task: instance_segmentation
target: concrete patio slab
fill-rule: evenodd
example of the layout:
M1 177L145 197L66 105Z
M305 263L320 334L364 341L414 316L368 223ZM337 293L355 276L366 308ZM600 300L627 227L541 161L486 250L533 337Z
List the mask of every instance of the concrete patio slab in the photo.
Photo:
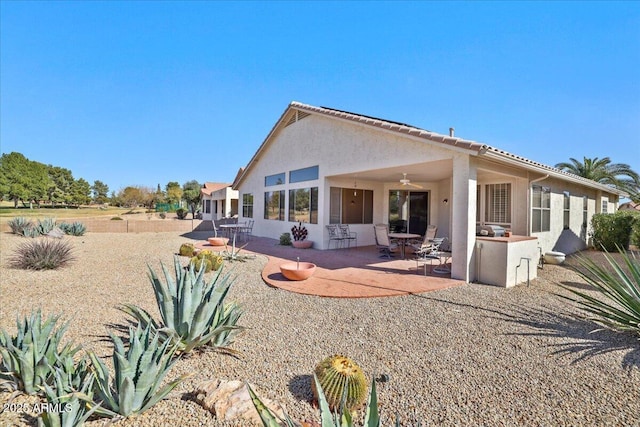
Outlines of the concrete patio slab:
M263 280L270 286L302 294L341 298L363 298L384 297L422 293L462 285L463 281L451 279L449 275L431 273L428 264L426 277L422 263L418 269L415 261L409 259L405 260L380 258L376 248L372 246L329 250L301 249L279 245L277 240L273 239L255 237L246 243L242 253L248 252L268 256L268 261L262 273ZM281 274L279 266L285 262L298 261L303 262L313 262L317 267L314 276L302 281L290 281ZM225 248L211 246L205 241L195 245L199 248L219 251Z

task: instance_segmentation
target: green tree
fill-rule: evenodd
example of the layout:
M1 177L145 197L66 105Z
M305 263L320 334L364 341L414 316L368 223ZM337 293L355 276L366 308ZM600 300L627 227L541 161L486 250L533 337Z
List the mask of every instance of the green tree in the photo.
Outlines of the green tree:
M95 180L91 190L93 194L93 200L95 203L102 204L106 203L109 199L108 192L109 194L109 186L99 180Z
M182 198L183 190L178 182L170 182L165 186L166 195L165 202L172 204L179 203Z
M74 179L70 170L60 167L49 165L48 168L48 174L51 180L51 184L48 189L48 198L53 207L57 203L66 204L71 202L72 187L75 180Z
M7 154L3 154L0 158L0 193L2 193L3 199L8 199L13 201L16 208L19 202L26 203L36 202L39 206L40 202L48 198L48 190L51 184L46 165L28 159L20 153L14 152Z
M640 175L632 169L628 164L616 163L612 163L609 157L601 158L590 158L584 157L583 163L571 157L569 162L562 162L555 165L556 168L597 182L603 184L608 185L636 196L640 187Z
M80 179L74 181L71 187L70 202L75 205L79 207L81 205L90 203L91 199L90 195L91 193L91 187L89 183L82 178L78 178Z
M141 187L137 186L128 186L119 192L118 198L122 204L127 207L134 208L140 205L145 203L145 195Z
M201 186L196 180L192 180L187 182L183 185L183 191L182 198L187 204L191 213L192 213L192 218L195 218L195 213L200 202L201 198Z

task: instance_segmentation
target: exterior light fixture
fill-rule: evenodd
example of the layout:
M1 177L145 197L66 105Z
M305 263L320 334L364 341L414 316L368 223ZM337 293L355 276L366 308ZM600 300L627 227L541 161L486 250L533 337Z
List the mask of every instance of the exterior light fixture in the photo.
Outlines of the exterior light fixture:
M447 205L449 201L446 197L443 201L443 204L446 205Z

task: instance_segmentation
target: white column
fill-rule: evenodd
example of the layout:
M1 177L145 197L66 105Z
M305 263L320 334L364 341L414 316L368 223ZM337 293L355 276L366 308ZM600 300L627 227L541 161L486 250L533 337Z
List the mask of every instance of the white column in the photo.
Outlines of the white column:
M469 282L474 279L475 270L473 259L475 241L476 215L476 187L477 183L475 162L468 155L456 154L453 159L452 193L451 197L452 221L451 245L452 253L452 278Z

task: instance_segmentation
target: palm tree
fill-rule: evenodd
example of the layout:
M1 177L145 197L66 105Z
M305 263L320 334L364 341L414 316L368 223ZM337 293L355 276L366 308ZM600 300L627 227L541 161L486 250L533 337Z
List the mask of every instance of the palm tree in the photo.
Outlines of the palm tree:
M569 162L562 162L555 165L556 168L597 182L603 184L611 186L626 192L632 195L637 195L640 187L640 175L632 169L629 165L620 163L611 163L609 156L601 159L584 157L583 163L571 157Z

